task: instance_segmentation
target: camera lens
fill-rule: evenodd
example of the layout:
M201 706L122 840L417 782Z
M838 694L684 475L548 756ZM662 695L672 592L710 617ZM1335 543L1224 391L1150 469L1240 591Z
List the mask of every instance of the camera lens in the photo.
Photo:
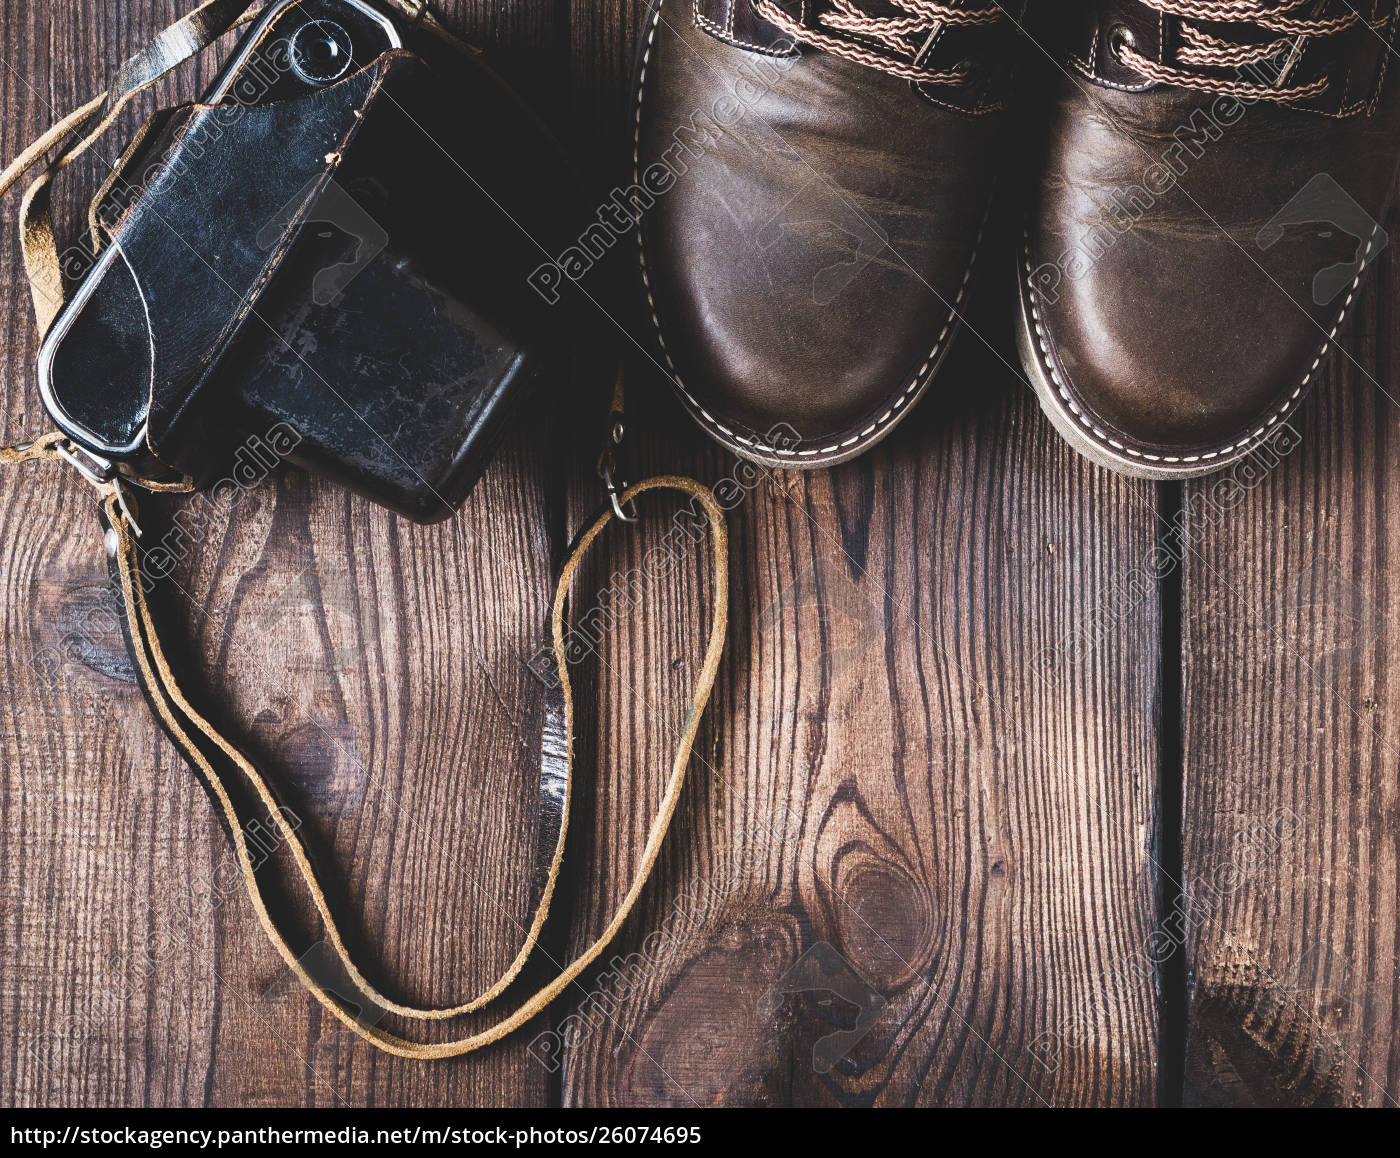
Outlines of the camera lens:
M304 24L292 35L290 56L292 67L301 78L309 83L321 85L328 84L342 77L352 65L353 47L350 36L342 26L330 20L318 19Z

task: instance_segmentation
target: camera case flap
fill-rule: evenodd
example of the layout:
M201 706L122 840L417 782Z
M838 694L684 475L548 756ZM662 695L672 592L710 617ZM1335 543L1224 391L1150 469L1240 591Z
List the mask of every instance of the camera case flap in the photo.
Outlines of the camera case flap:
M242 443L270 434L288 458L423 523L450 516L479 477L499 433L525 393L551 371L564 322L529 286L528 274L561 245L570 216L558 203L575 186L559 148L542 125L474 54L398 26L359 0L300 0L272 7L215 86L214 99L176 111L131 150L93 212L110 238L45 341L40 361L41 392L60 427L97 454L137 462L144 457L203 481L216 477ZM333 78L338 50L354 63ZM354 56L365 40L376 50L367 62Z

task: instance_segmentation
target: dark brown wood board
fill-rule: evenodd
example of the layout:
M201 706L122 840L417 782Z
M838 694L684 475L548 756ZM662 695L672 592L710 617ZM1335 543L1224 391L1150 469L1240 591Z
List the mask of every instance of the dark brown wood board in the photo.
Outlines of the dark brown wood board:
M958 368L989 386L995 404L948 416L929 408L861 463L810 476L772 475L732 515L736 605L729 658L675 836L643 912L616 951L624 963L596 982L599 1005L621 986L628 998L612 1018L579 1016L564 1093L570 1104L1018 1104L1143 1103L1154 1100L1156 1029L1152 971L1127 967L1153 933L1155 599L1137 604L1070 660L1039 675L1036 658L1083 622L1101 621L1094 583L1121 579L1152 550L1151 491L1105 478L1061 448L985 357L969 356ZM595 852L579 907L581 929L592 930L612 909L642 836L639 816L654 800L684 705L700 624L659 636L650 626L673 606L704 607L703 560L645 598L636 616L605 639L597 664L601 727ZM623 572L641 562L641 540L621 546L603 565Z
M1207 1105L1396 1105L1400 1100L1400 939L1396 900L1400 879L1400 826L1397 822L1400 710L1395 693L1397 595L1393 579L1400 543L1395 497L1400 471L1396 418L1397 327L1394 311L1400 272L1388 248L1368 271L1343 352L1332 357L1319 387L1294 421L1293 451L1236 487L1212 478L1187 487L1184 584L1184 865L1180 882L1188 898L1191 996L1186 1081L1187 1101Z
M538 642L552 585L547 424L518 430L457 520L419 529L333 487L290 472L249 493L226 518L211 518L175 576L174 623L201 665L202 686L268 760L332 882L331 895L375 975L396 993L441 1003L484 988L507 966L523 938L539 764L527 737L538 730L541 688L525 666ZM74 475L35 466L0 477L4 610L3 865L0 888L0 1004L7 1026L0 1049L5 1102L25 1104L539 1104L549 1100L550 1076L528 1058L524 1038L462 1061L429 1067L378 1054L318 1013L263 938L205 795L151 720L111 613L92 492ZM101 88L112 67L186 8L178 3L5 2L3 151L8 158L59 114ZM566 32L549 3L443 6L453 25L484 43L511 45L503 57L544 92L557 81L549 60ZM36 344L14 245L5 245L4 439L13 443L46 430L31 376ZM18 198L4 203L5 235L12 237ZM210 72L183 79L196 92Z
M110 615L91 499L83 483L38 466L0 476L5 699L0 837L0 1096L6 1104L503 1105L1149 1104L1159 1099L1159 971L1145 961L1157 919L1162 606L1152 569L1159 530L1157 490L1089 467L1059 442L1024 390L994 284L934 392L889 441L858 462L810 475L763 472L731 516L731 645L671 837L615 952L625 967L593 969L549 1017L475 1058L424 1066L382 1056L349 1039L293 988L226 873L231 859L204 796L149 717ZM177 574L176 621L198 659L203 690L245 728L332 871L333 901L393 993L441 1001L479 988L513 956L525 903L539 690L525 666L541 639L552 554L600 500L589 434L599 419L580 369L575 414L517 431L456 521L423 531L293 471L267 482L201 540ZM666 771L707 625L708 563L701 543L643 595L579 669L581 799L553 953L576 947L614 911L629 880ZM642 4L481 0L434 5L453 26L481 44L571 143L599 197L617 181L629 134L628 88ZM175 2L3 1L0 151L9 158L53 117L96 90L115 62L184 8ZM738 467L691 427L640 352L621 274L599 294L632 356L628 475L681 470L713 483ZM4 440L10 444L45 429L31 381L35 342L14 245L5 245ZM664 534L672 511L657 499L637 533L615 530L581 580L580 604ZM18 204L0 206L8 237Z
M932 395L888 442L855 463L812 474L762 471L731 515L733 610L729 651L677 825L639 917L558 1028L569 1056L562 1097L571 1105L1138 1104L1156 1099L1154 971L1130 965L1153 932L1158 598L1149 567L1155 546L1155 490L1088 468L1055 440L1023 389L997 295L986 294ZM627 885L682 720L706 623L708 557L697 547L607 635L587 671L596 682L599 748L593 847L578 891L576 940L602 927ZM579 132L594 155L616 155L618 126L627 125L634 42L645 5L573 5L577 105L592 118ZM632 475L680 468L708 479L752 477L695 433L666 395L656 367L639 351L633 359ZM594 570L593 588L637 566L672 514L660 500L647 513L651 536L618 537ZM572 503L576 522L597 500L588 486ZM629 52L609 35L626 28Z

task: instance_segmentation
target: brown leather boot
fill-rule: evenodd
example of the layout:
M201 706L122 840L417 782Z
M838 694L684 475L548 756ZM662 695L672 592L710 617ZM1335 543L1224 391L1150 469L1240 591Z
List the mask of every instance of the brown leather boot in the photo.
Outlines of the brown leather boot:
M1396 59L1397 0L1097 0L1079 4L1050 73L1046 151L1029 216L1020 272L1021 354L1045 410L1070 442L1094 461L1139 477L1176 478L1205 474L1239 460L1273 438L1309 389L1353 301L1363 273L1389 240L1380 223L1391 199L1400 151L1400 60Z
M1005 133L1015 21L1020 5L976 0L655 0L643 32L637 84L634 183L626 196L639 216L642 275L662 361L684 406L713 438L739 455L777 466L814 467L851 459L885 436L927 389L956 331L986 218Z

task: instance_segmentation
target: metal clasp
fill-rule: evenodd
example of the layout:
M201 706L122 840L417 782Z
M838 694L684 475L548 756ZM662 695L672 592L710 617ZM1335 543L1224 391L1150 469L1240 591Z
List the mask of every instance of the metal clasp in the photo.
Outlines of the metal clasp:
M84 478L95 486L101 487L112 480L116 475L116 468L114 463L70 441L55 444L54 449L58 456L75 468Z
M598 473L605 486L615 517L624 522L635 523L639 519L634 502L630 502L624 506L620 498L629 485L625 480L618 480L617 448L621 446L626 432L620 413L614 411L610 416L610 424L606 442L598 464Z

